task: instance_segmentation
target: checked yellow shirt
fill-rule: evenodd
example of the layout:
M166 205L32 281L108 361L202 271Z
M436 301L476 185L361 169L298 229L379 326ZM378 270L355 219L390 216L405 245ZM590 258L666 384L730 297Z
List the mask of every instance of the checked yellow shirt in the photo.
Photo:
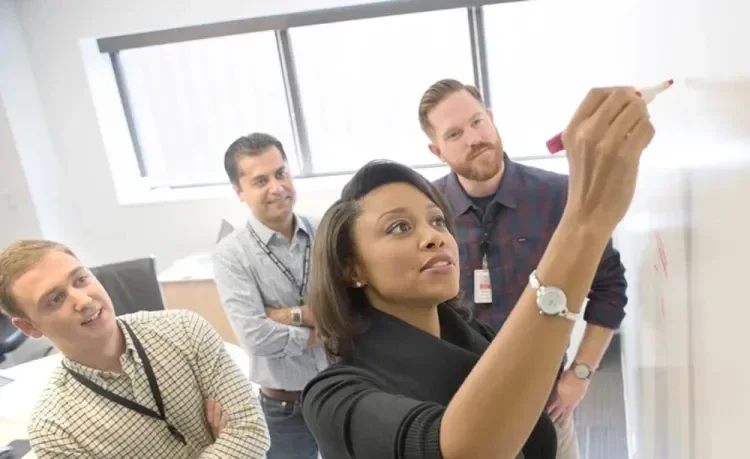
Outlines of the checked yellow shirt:
M35 408L28 429L32 447L38 458L137 458L142 459L177 458L262 458L270 445L266 424L250 383L229 356L218 333L199 315L186 311L143 312L118 317L118 323L126 339L126 350L121 359L123 374L91 369L67 359L53 373ZM121 322L126 322L142 345L153 370L163 400L166 419L185 437L185 445L171 434L164 421L141 414L97 394L73 378L66 369L76 372L108 391L157 412L157 407L141 360L127 331ZM204 409L205 401L211 397L222 405L228 425L215 441L205 418Z

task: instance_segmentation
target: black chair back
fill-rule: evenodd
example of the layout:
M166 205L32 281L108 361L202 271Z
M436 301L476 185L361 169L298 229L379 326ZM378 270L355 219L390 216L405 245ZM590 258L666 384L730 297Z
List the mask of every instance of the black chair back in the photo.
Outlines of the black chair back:
M154 257L145 258L99 266L91 269L92 272L107 291L112 300L116 315L120 315L143 311L154 311L166 309L158 279Z
M23 344L28 337L11 323L11 319L0 312L0 363L5 362L6 355L11 353Z

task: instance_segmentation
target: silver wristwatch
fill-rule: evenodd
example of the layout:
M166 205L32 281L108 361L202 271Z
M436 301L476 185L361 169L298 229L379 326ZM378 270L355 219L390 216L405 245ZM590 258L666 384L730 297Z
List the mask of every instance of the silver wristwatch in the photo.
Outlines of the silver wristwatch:
M529 283L532 289L535 290L537 298L537 304L540 314L550 316L558 316L563 317L572 321L576 321L580 319L581 314L572 312L567 309L567 299L565 293L560 289L556 287L542 286L538 279L535 270L529 275Z
M584 363L580 362L573 362L570 368L571 368L572 372L576 378L583 380L587 380L591 379L592 375L593 375L594 371L590 366Z
M294 307L292 308L291 309L291 322L293 326L297 326L298 327L302 326L302 312L300 307Z

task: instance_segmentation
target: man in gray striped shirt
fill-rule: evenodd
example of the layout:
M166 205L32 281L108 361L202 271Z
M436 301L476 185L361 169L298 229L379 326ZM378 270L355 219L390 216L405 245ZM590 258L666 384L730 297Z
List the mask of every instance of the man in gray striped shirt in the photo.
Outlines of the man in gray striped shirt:
M239 138L229 146L224 159L226 172L240 200L248 206L251 212L245 225L237 229L218 244L213 257L215 279L221 300L230 322L250 360L250 379L261 386L261 402L271 438L271 447L267 454L268 459L312 459L318 456L317 443L305 424L300 407L301 391L309 380L328 365L322 347L316 343L313 318L305 303L312 245L317 222L294 213L296 194L288 168L286 155L280 141L268 134L255 133Z

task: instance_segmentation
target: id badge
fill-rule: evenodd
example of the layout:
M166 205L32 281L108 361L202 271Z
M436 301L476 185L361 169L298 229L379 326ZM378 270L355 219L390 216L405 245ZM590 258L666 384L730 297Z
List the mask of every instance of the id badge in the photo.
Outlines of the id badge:
M492 303L492 293L489 270L487 269L478 269L474 271L474 304Z

